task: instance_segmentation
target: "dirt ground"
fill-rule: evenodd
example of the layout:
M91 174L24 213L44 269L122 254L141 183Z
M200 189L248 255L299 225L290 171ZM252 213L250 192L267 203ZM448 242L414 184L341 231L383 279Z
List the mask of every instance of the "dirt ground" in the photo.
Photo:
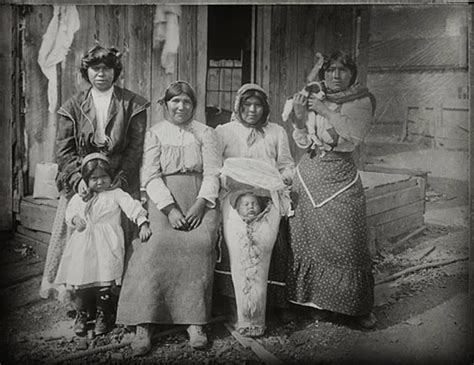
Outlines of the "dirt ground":
M255 341L283 363L340 364L353 363L370 364L469 364L471 345L469 340L468 257L468 226L449 223L441 225L427 223L424 230L401 245L396 244L401 238L394 238L384 243L375 259L375 305L374 312L379 321L374 330L362 330L347 317L333 315L323 322L312 319L309 312L300 308L293 308L294 318L287 323L270 307L267 315L268 329L264 336ZM75 363L136 364L159 363L182 364L255 364L265 363L252 349L241 345L228 331L221 322L206 326L210 342L208 349L199 352L188 347L185 327L156 327L151 354L140 358L132 358L130 347L122 344L133 336L126 328L118 326L111 333L84 341L72 335L73 320L68 314L67 309L55 300L29 300L30 304L13 306L8 303L21 303L18 298L28 292L36 293L39 286L39 275L34 275L17 287L5 289L9 273L2 273L0 284L2 295L2 317L0 323L0 364ZM432 179L427 194L427 212L443 208L455 208L465 205L467 200L467 185L463 182ZM19 269L26 266L31 268L41 264L33 249L12 240L1 249L0 266L6 262L16 264ZM454 262L436 267L421 269L383 283L389 276L407 268L447 260ZM70 357L102 348L106 345L108 350L75 359ZM222 314L223 308L217 306L215 316Z

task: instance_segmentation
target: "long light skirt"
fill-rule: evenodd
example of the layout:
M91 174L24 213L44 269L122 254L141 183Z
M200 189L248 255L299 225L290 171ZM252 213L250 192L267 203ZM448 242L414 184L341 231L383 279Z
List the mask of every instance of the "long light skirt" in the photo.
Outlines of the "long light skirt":
M211 319L213 272L215 263L217 234L219 218L217 209L206 209L201 225L197 229L187 232L173 229L169 223L168 218L149 200L149 216L152 235L149 241L142 243L135 240L130 250L130 256L127 263L118 305L117 322L128 325L134 325L142 323L171 324L205 324ZM187 211L195 201L200 189L202 179L200 175L175 175L165 177L165 182L183 212Z

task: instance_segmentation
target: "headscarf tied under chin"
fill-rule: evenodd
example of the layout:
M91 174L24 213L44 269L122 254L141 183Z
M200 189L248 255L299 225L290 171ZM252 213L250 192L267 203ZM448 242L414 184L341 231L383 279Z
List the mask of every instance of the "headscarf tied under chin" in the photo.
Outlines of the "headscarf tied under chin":
M256 140L259 134L264 135L263 127L268 124L268 120L269 112L261 116L263 117L255 124L250 124L244 121L241 115L241 108L243 100L243 94L249 91L257 91L261 93L264 99L263 101L266 105L266 110L270 111L269 110L269 105L268 96L264 89L258 85L251 83L247 83L240 87L235 98L233 112L231 117L231 121L237 121L246 127L252 129L247 139L247 146L251 146Z

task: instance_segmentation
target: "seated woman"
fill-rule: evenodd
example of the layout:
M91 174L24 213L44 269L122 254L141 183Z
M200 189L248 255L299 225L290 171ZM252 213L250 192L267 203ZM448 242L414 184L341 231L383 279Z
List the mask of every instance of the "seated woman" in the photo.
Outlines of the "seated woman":
M229 158L224 163L221 173L221 180L223 191L222 211L225 242L230 261L230 268L237 308L237 322L235 327L243 335L253 337L264 335L265 327L265 314L267 299L267 284L272 253L279 230L280 219L289 209L289 189L285 185L278 170L273 166L263 161L246 158Z
M211 319L211 305L219 214L216 208L216 201L219 189L219 179L220 161L215 130L193 119L196 103L196 94L188 83L178 80L168 87L162 100L166 118L152 127L146 134L141 181L149 198L149 219L153 234L147 243L134 242L133 249L126 269L118 306L117 323L137 326L137 332L132 346L136 355L144 354L151 349L151 324L179 324L187 326L191 347L204 348L207 344L207 337L202 328Z

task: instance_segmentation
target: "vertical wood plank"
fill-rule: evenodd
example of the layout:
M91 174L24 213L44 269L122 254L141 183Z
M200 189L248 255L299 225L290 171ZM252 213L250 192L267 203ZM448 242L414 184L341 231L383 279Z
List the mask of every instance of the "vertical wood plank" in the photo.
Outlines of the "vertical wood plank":
M182 6L182 14L180 24L180 43L178 61L179 66L178 69L178 78L188 82L196 88L196 79L196 30L197 6L192 5Z
M126 8L126 6L106 5L104 6L95 6L95 16L97 40L103 45L108 47L113 46L117 47L122 53L125 42L125 36L126 28L124 27Z
M25 128L27 137L28 153L28 172L29 178L27 191L32 192L33 182L36 164L45 160L49 160L46 149L52 148L47 140L48 125L50 120L48 109L48 102L47 91L48 83L47 79L42 72L37 62L38 54L42 41L42 37L45 32L53 14L53 6L34 6L31 13L26 16L24 38L23 53L25 85L24 93L25 99Z
M2 208L0 211L0 231L11 231L13 227L12 200L13 193L12 180L12 125L14 112L12 106L16 104L12 101L13 89L12 84L14 69L13 49L15 20L15 13L12 6L8 5L0 5L0 68L3 70L0 74L0 84L3 86L0 89L0 128L2 132L0 135L0 200L2 203Z
M72 96L79 91L90 86L86 81L81 78L79 70L82 56L94 45L94 42L97 37L97 31L94 6L84 6L76 6L79 14L80 26L79 30L75 33L72 45L70 51L67 55L66 60L62 66L61 79L61 103L63 103Z
M12 56L15 60L14 65L14 77L12 81L13 96L12 105L14 111L13 115L12 134L13 157L13 177L14 181L13 190L13 213L16 214L20 212L20 202L25 193L25 180L27 180L27 171L23 171L23 165L27 163L26 150L24 136L24 104L22 86L24 81L22 69L23 57L22 37L20 27L24 28L24 18L20 17L20 10L17 6L13 11L16 21L14 24L13 33L13 51Z
M152 74L151 70L152 48L153 24L153 12L154 6L127 6L126 22L125 29L127 51L123 58L124 68L124 86L134 92L135 92L149 100L151 97L151 84ZM150 124L150 113L148 113L148 124Z
M166 89L169 84L177 79L177 59L175 63L175 72L167 74L161 64L161 56L164 44L164 42L158 42L155 36L153 36L152 43L152 54L151 69L152 73L151 84L151 94L150 121L149 126L153 126L164 118L163 107L157 101L162 98ZM156 12L156 7L154 7L152 12ZM181 18L180 23L181 25Z
M272 82L270 82L269 98L272 104L271 107L271 114L272 116L278 113L281 101L281 89L285 87L287 80L286 56L287 52L285 48L285 36L287 25L287 11L288 7L279 5L273 7L271 25L271 45L270 50L271 54L270 59L270 74Z
M208 27L208 9L206 5L197 5L197 16L196 20L197 24L197 38L196 43L197 47L196 68L196 85L195 85L197 96L197 100L196 119L202 123L206 123L205 112L206 93L207 71L207 43L208 35L207 31Z
M198 104L195 115L196 120L205 123L205 95L207 67L207 7L199 5L188 5L182 7L182 15L180 25L180 46L178 58L178 78L182 80L187 81L195 88L198 100Z
M271 37L271 28L272 6L257 6L257 18L256 45L257 49L256 56L256 82L269 92L270 92L270 59Z
M368 61L369 48L370 14L370 6L363 6L357 7L361 18L360 31L360 35L358 55L357 63L358 67L358 77L360 82L364 85L368 84L367 83Z

